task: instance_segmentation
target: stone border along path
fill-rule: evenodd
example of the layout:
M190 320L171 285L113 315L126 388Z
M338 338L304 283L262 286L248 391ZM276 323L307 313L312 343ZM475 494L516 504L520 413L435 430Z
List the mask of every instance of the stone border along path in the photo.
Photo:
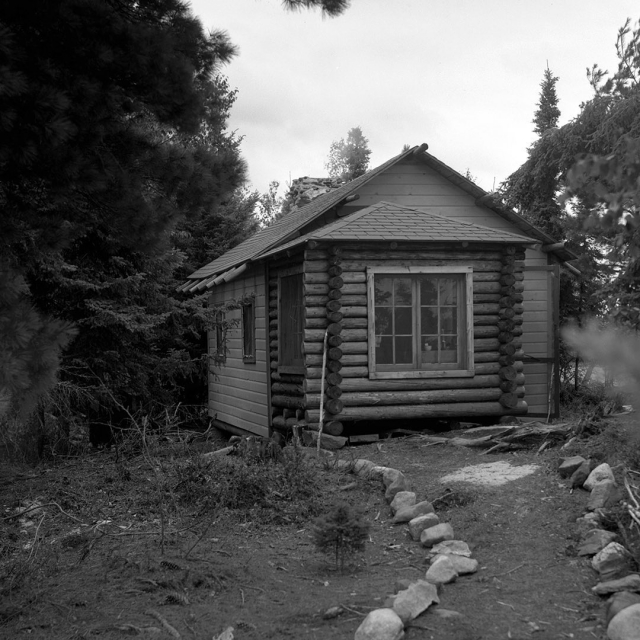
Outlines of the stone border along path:
M475 573L478 568L478 561L471 558L471 552L466 542L454 539L454 533L450 523L440 523L431 503L427 501L417 502L416 494L408 490L410 485L403 473L396 469L376 465L365 458L352 461L338 460L329 464L336 470L349 471L365 479L380 478L385 486L385 497L393 513L392 524L408 523L411 538L426 547L431 547L432 558L424 580L412 581L408 580L398 581L404 588L395 595L389 607L373 610L365 618L355 633L355 640L400 640L404 635L405 626L434 604L439 604L437 586L455 581L459 575ZM456 612L440 609L438 614L444 617L461 615Z
M385 497L394 515L391 523L408 523L411 538L426 547L431 547L432 558L424 580L410 581L398 581L405 587L393 597L389 607L373 610L365 618L356 631L354 640L400 640L404 635L404 627L434 604L439 604L437 586L455 581L459 575L475 573L478 568L478 561L472 558L467 543L454 539L454 533L450 523L440 523L431 503L427 501L417 502L416 494L410 491L407 479L400 470L376 465L365 458L353 461L337 460L331 466L337 470L349 471L366 479L381 478L385 488ZM610 640L640 640L640 574L632 572L633 558L627 549L618 542L618 534L602 528L608 509L617 505L625 495L616 484L612 470L606 462L597 466L579 455L561 459L558 471L561 477L568 478L572 489L583 488L590 492L586 513L576 520L580 537L579 556L592 557L591 566L599 574L600 582L591 589L595 595L609 596L607 615L607 635ZM438 614L446 617L461 615L456 612L440 609Z
M562 459L558 471L561 477L569 479L572 489L581 488L590 492L586 513L577 519L580 542L577 555L592 558L591 566L598 573L599 581L592 589L594 594L600 596L609 596L606 620L607 626L607 635L610 640L640 640L640 574L632 571L634 560L631 554L618 540L618 534L603 528L608 512L624 499L624 492L616 483L612 469L606 462L597 466L590 460L586 460L579 455Z

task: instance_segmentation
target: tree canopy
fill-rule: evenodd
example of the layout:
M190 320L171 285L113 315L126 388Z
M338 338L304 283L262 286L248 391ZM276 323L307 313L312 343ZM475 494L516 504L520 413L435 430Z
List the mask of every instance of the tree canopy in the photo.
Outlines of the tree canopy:
M58 349L72 337L68 322L74 322L79 332L68 352L76 364L79 351L110 362L124 361L132 336L151 331L172 314L166 292L160 297L154 283L165 282L181 258L171 249L171 234L180 220L200 220L244 181L244 164L232 138L224 133L226 118L234 97L219 75L220 65L230 60L235 51L224 31L208 34L180 0L27 0L0 6L0 133L0 254L1 258L0 321L2 327L0 385L22 407L27 396L54 380ZM95 374L103 379L110 367L95 367ZM38 357L44 343L48 344L46 361ZM16 309L23 308L22 324L17 324ZM123 387L132 381L121 375ZM111 340L103 334L109 326Z
M364 135L360 127L350 129L345 140L344 138L331 143L328 159L325 165L330 177L350 181L364 174L368 169L371 152L368 145L369 141Z

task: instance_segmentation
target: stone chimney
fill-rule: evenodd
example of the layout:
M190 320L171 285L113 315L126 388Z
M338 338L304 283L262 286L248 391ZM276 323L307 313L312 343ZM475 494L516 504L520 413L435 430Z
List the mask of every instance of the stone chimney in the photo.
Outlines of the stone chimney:
M290 205L290 210L300 208L306 205L319 196L336 189L343 185L345 182L339 179L327 178L323 178L301 177L293 180L285 199Z

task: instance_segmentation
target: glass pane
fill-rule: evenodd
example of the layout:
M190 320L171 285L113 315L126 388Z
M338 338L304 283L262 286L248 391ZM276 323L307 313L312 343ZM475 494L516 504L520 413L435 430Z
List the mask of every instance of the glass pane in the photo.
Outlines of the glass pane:
M395 316L395 329L394 333L397 335L412 335L412 307L401 307L394 310Z
M396 278L394 281L394 292L395 296L394 301L394 305L399 306L410 306L412 303L411 282L411 278Z
M393 364L393 338L390 336L385 336L383 337L376 337L376 362L379 364Z
M445 334L457 334L457 308L453 307L448 308L440 308L440 331Z
M376 306L383 305L391 305L392 301L393 279L390 277L386 277L374 276L374 298Z
M421 305L437 305L437 295L436 280L432 277L422 277L420 281L420 285Z
M412 337L408 336L406 337L396 337L395 340L396 355L395 362L397 364L413 364L412 343Z
M457 302L457 280L452 278L439 278L440 298L440 305L455 305Z
M423 365L430 364L434 364L438 362L438 340L437 336L422 336L421 342L422 344L421 360Z
M457 362L458 358L457 351L457 336L443 336L441 340L442 347L441 350L441 356L440 361L443 363L453 363Z
M438 332L437 311L437 307L421 307L421 334L433 334Z
M376 307L375 312L375 335L392 334L392 309L389 307Z

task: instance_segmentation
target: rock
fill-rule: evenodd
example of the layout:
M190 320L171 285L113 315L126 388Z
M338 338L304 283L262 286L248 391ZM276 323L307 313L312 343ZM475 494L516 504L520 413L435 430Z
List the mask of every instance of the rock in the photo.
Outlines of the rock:
M332 619L337 617L343 613L344 609L339 606L333 606L326 610L323 614L323 619Z
M592 491L596 484L605 480L611 480L615 485L615 478L610 466L606 463L602 463L593 469L582 486L587 490Z
M353 473L363 478L371 478L371 471L377 466L372 462L365 459L357 459L353 464Z
M608 602L607 615L607 625L611 620L612 618L625 608L636 604L640 604L640 594L626 591L615 592Z
M479 564L477 560L464 556L451 554L447 555L438 554L430 561L432 565L436 563L438 559L444 557L448 558L458 575L468 575L477 572Z
M426 515L434 512L434 509L431 503L427 501L423 501L414 505L398 510L392 520L393 524L408 522L420 516Z
M578 528L578 532L581 534L585 534L591 530L599 527L601 523L601 519L599 513L586 513L585 515L576 519L576 524Z
M402 491L407 491L409 488L408 482L403 474L399 472L399 474L395 480L388 486L385 492L385 498L388 502L392 501L396 494Z
M429 610L429 614L432 614L443 619L464 618L463 614L453 610L444 609L439 607L435 607Z
M393 609L387 608L373 610L368 614L355 632L354 640L400 640L404 635L404 626L401 619Z
M611 480L603 480L603 481L596 483L591 491L587 504L587 509L591 511L598 509L604 508L609 501L615 489L615 483Z
M413 583L406 589L397 594L394 601L393 609L397 614L405 625L418 616L434 603L438 605L439 601L436 586L429 582L422 580Z
M578 556L584 556L595 555L611 542L615 541L618 537L616 533L600 529L592 529L584 535L578 550Z
M382 479L385 471L387 470L387 467L381 466L375 466L370 469L369 473L369 477L372 478L378 478Z
M425 515L414 518L409 522L409 529L411 537L415 541L419 541L423 531L436 525L439 524L439 517L434 513L430 513Z
M600 582L591 589L597 595L607 595L621 591L640 592L640 575L636 573L625 576L621 578Z
M571 476L570 479L570 485L572 489L581 488L588 477L591 471L591 464L589 460L585 460Z
M416 504L416 495L414 492L406 491L399 491L394 497L390 504L390 507L394 515L399 510L403 508L412 506Z
M630 556L626 549L620 544L616 542L611 542L596 554L592 560L592 566L600 575L601 581L609 581L622 576L628 573L630 569Z
M607 628L607 634L610 640L640 640L640 604L635 604L621 610L611 621Z
M442 523L424 530L420 537L421 544L426 547L431 547L445 540L450 540L454 539L454 533L450 523Z
M458 576L458 574L449 556L444 555L436 556L436 559L426 572L425 579L430 582L436 585L447 584L456 580Z
M459 540L446 540L434 546L431 550L432 553L445 555L449 554L470 557L471 555L471 551L467 543Z
M559 475L564 478L569 477L587 460L581 456L573 456L566 458L562 458L558 470Z
M326 433L322 433L320 441L320 445L322 449L331 450L335 450L343 448L347 443L347 438L340 436L334 436ZM305 446L316 446L319 432L310 430L303 431L303 442Z
M352 472L354 464L352 461L338 459L336 460L332 460L329 464L329 468L338 471L348 472Z
M386 488L387 488L396 481L399 477L403 475L399 470L391 468L385 468L385 469L382 475L383 483Z
M396 593L400 591L402 591L408 589L410 585L414 583L414 581L410 579L406 578L400 578L396 580L395 585L395 591Z

